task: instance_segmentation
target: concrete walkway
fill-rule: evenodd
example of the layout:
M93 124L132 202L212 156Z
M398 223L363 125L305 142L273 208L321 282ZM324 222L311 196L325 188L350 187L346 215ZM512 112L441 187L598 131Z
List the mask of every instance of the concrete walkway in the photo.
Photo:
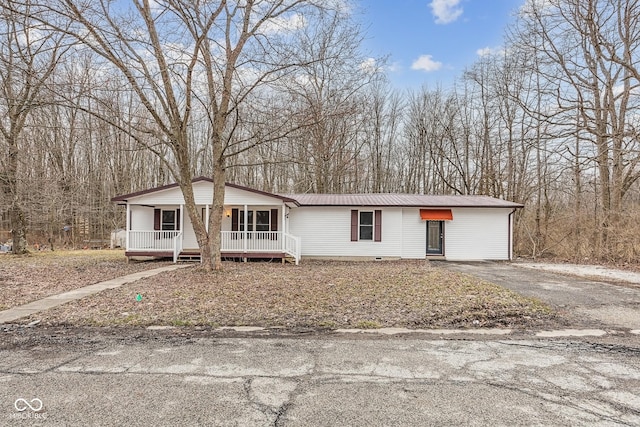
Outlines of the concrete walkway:
M134 282L141 279L151 277L161 273L175 270L181 268L189 267L191 265L172 265L135 273L94 284L60 294L55 295L20 306L15 307L4 311L0 311L0 324L12 322L16 320L66 303L72 301L80 299L87 296L95 294L104 290L117 288L123 285Z

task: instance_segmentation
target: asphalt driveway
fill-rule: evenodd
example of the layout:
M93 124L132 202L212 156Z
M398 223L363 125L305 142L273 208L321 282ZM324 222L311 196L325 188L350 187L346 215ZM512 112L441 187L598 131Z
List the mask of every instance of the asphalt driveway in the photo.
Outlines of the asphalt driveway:
M537 298L553 306L571 327L640 330L640 286L573 276L521 266L516 263L494 262L443 262L437 261L432 264L439 267L476 276L515 291L523 295Z

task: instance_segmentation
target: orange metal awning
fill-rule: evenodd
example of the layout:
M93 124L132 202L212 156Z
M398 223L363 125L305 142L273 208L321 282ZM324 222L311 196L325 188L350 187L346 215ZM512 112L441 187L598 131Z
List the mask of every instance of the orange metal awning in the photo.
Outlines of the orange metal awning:
M420 216L422 220L440 221L447 220L452 220L453 218L451 209L420 209Z

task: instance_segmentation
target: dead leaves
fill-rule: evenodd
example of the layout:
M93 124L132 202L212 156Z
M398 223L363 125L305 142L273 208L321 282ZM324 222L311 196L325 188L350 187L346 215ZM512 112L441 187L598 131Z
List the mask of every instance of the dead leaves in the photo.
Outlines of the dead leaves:
M524 326L543 321L553 315L547 306L503 288L471 277L431 267L426 261L352 262L306 262L297 267L272 263L225 263L224 273L208 274L195 268L183 269L150 278L65 305L46 313L45 322L84 325L170 325L255 326L297 328L378 327L402 326L416 328L492 326ZM137 293L143 296L141 301L136 300Z
M153 268L166 264L153 262L139 263L134 262L127 264L122 250L88 250L86 251L66 251L44 252L20 256L3 255L0 270L0 310L6 309L31 302L43 298L72 290L102 281Z

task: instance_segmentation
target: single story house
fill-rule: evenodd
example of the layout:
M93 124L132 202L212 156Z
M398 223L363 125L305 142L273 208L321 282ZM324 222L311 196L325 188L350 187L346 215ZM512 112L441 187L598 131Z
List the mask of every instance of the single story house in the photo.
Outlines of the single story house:
M352 259L422 259L431 257L449 260L508 260L512 259L513 213L524 205L486 196L443 196L400 194L274 194L226 183L221 244L222 256L230 258L289 258L297 262L303 258ZM113 202L126 205L126 257L143 256L171 257L175 260L199 256L198 246L189 216L184 214L184 199L177 183L112 198ZM207 224L212 203L212 180L201 177L193 180L195 200L203 219Z

